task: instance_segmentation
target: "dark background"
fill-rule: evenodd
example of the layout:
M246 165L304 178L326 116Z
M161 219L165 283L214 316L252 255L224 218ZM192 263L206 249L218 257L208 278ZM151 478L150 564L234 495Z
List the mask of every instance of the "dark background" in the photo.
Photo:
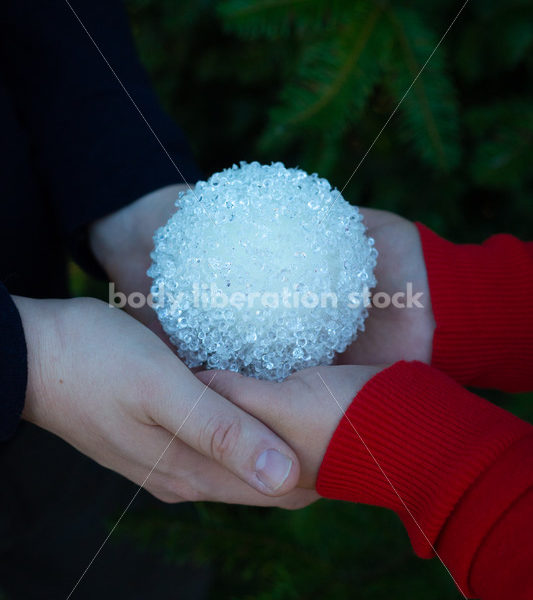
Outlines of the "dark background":
M139 52L165 107L184 128L206 176L241 160L278 161L321 174L341 190L462 5L448 1L362 2L351 0L187 0L129 0L127 4ZM342 194L352 203L391 210L423 222L454 242L479 242L493 233L505 231L530 240L533 217L531 154L533 134L532 69L533 3L519 0L471 1ZM440 562L416 559L398 518L382 509L323 501L297 512L198 504L187 522L175 519L167 508L156 514L129 513L116 535L130 536L135 544L164 547L169 561L191 560L214 566L213 598L263 600L316 598L369 600L399 598L445 600L461 598ZM533 420L533 396L481 392L524 419ZM94 284L72 265L72 291L79 295L95 291Z

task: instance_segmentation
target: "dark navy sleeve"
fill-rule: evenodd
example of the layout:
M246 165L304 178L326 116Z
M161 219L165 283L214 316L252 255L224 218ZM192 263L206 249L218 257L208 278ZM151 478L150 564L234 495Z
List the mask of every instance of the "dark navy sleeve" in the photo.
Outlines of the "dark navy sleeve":
M20 119L29 133L35 165L65 236L76 247L82 240L85 227L94 220L121 208L145 194L169 184L197 181L201 176L183 134L162 109L136 54L124 8L119 0L69 0L72 7L182 173L182 179L95 47L65 0L7 0L0 11L0 48L7 71L8 85L13 95Z
M15 433L24 404L27 380L27 353L24 333L19 313L11 297L2 283L0 281L0 441L5 441Z

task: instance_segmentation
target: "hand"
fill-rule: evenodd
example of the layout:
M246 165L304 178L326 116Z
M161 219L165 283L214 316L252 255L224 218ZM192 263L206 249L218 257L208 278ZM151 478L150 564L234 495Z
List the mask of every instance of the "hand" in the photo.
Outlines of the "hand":
M415 225L409 221L390 212L371 209L360 209L368 230L368 235L374 238L376 247L379 252L376 271L377 287L371 293L385 292L391 296L397 292L405 292L407 283L412 282L413 293L422 292L420 302L424 307L398 308L391 305L386 308L369 307L369 316L365 322L365 330L349 348L336 359L336 364L376 364L393 363L399 360L419 360L429 364L431 360L433 334L435 327L425 263L418 231Z
M195 500L213 500L263 505L300 506L315 498L304 490L290 493L299 479L299 462L291 448L264 425L205 386L183 365L159 338L124 312L92 299L57 300L36 300L14 297L22 318L28 349L28 386L23 418L57 435L102 465L116 471L139 485L146 481L146 489L164 501ZM263 454L266 450L269 461L265 463Z
M165 224L176 209L175 205L179 192L189 190L188 184L178 184L165 187L146 195L129 205L93 223L89 232L90 244L95 257L106 272L110 280L116 284L117 290L127 295L133 292L139 292L148 297L152 281L146 274L151 263L150 254L153 249L153 236L157 228ZM166 342L168 338L164 332L153 309L146 304L138 309L127 305L126 310L133 316L148 327Z
M195 375L211 388L264 423L289 443L300 459L301 474L298 485L303 488L314 489L318 472L328 445L338 424L354 397L364 384L385 367L355 366L334 366L309 368L293 374L281 383L258 380L227 371L202 371Z

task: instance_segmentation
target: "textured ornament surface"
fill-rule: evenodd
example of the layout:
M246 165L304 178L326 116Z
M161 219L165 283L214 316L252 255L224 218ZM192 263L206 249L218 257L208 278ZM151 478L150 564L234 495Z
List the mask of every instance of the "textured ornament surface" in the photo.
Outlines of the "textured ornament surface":
M156 311L163 328L188 366L205 365L209 368L228 369L265 379L281 380L296 370L331 362L335 352L343 352L363 328L367 310L363 305L364 290L375 286L374 269L378 253L367 235L358 209L346 202L327 180L277 163L266 165L242 163L212 176L181 195L175 203L179 210L154 235L153 263L147 274L153 279L152 291Z

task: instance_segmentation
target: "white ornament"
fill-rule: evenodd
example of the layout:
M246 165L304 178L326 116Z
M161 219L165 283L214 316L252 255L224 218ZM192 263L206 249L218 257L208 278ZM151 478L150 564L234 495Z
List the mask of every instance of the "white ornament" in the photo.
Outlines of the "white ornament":
M278 163L267 165L241 163L196 184L195 189L181 194L176 203L179 209L154 235L153 263L147 273L153 280L152 293L156 311L163 328L187 365L231 370L264 379L281 380L294 371L331 362L335 352L343 352L363 329L366 316L365 291L375 286L374 270L377 254L372 238L367 237L359 210L346 202L327 180Z

